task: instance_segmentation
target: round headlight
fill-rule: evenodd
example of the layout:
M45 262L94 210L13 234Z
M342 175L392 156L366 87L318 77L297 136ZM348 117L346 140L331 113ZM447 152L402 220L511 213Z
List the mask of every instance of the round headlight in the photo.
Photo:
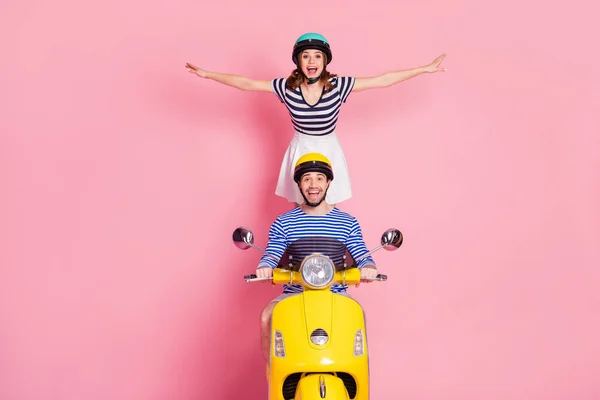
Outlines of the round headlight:
M333 280L335 273L335 268L333 262L327 257L323 255L310 255L305 258L301 264L300 271L302 278L308 286L316 289L328 286Z

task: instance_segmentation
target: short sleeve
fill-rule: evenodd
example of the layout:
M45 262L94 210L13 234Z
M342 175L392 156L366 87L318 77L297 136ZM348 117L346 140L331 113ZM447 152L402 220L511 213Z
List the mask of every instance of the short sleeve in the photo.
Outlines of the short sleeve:
M286 82L286 78L276 78L271 81L271 88L272 90L277 96L282 103L285 103Z
M338 77L337 80L338 90L340 94L341 102L345 103L354 86L355 81L355 77Z

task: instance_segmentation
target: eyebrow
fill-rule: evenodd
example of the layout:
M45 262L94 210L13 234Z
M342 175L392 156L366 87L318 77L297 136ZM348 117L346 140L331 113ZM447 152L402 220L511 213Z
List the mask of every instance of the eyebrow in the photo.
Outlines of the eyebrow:
M320 173L317 173L316 177L319 178L317 177L322 177L326 178L326 175L322 173L318 172ZM302 177L303 180L311 178L307 175L306 175Z

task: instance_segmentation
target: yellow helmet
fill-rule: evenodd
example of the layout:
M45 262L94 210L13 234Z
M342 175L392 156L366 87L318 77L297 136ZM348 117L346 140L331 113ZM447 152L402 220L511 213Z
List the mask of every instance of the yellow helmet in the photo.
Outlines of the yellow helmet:
M329 180L333 180L334 177L332 167L330 161L324 155L317 153L307 153L298 159L295 166L294 175L294 180L297 184L303 175L308 172L319 172L324 174Z

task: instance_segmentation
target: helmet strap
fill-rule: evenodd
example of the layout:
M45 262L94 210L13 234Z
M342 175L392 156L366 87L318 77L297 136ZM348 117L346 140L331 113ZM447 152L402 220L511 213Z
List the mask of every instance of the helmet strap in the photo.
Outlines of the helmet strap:
M300 68L298 65L298 70L301 72L305 79L308 85L314 84L320 80L325 70L325 67L319 76L317 77L312 78L308 78Z

